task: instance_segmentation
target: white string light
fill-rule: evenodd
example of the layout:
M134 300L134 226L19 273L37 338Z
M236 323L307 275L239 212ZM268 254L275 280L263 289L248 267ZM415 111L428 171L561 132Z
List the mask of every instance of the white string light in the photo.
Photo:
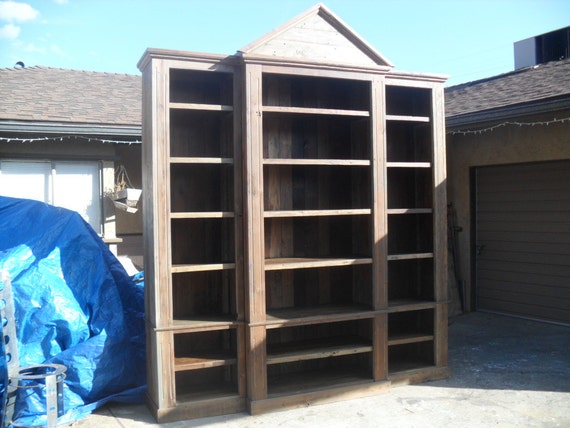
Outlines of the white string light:
M122 140L114 140L91 137L87 137L78 135L68 135L64 136L30 138L12 137L0 137L0 141L9 142L18 142L22 143L44 141L62 141L65 139L81 139L90 142L95 142L113 144L138 144L142 142L139 140L128 141ZM480 134L493 131L498 128L510 125L522 127L525 126L547 126L554 123L561 123L570 122L570 117L558 119L557 118L547 121L524 122L512 121L508 121L485 128L479 129L455 130L446 131L446 134L454 135L461 134L459 135Z
M7 142L16 142L23 143L43 141L62 141L70 139L80 139L89 142L93 142L115 144L137 144L142 142L139 140L128 141L122 140L116 140L104 139L93 137L87 137L79 135L64 135L66 136L43 137L30 138L12 137L0 137L0 141Z
M477 134L481 134L485 132L490 132L498 128L510 125L519 126L519 127L528 126L548 126L549 124L558 123L570 122L570 116L565 118L557 119L557 118L547 121L525 122L511 121L507 121L487 128L477 129L462 130L448 131L445 133L452 135L461 134L459 135Z

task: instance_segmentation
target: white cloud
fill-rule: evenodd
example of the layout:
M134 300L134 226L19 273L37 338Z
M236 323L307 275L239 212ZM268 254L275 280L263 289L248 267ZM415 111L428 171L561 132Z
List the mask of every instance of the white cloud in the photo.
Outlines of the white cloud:
M16 39L18 36L20 32L21 28L12 24L7 24L0 28L0 39Z
M50 48L51 52L52 52L59 56L64 57L66 56L66 53L57 45L51 45Z
M68 0L55 0L53 1L57 4L64 4L68 3Z
M24 43L26 44L21 44L21 48L24 52L31 53L38 53L43 55L46 54L46 49L42 47L34 45L33 43Z
M15 1L9 0L7 1L0 1L0 20L11 22L22 22L26 21L33 20L39 15L39 12L30 5L26 3L17 2Z

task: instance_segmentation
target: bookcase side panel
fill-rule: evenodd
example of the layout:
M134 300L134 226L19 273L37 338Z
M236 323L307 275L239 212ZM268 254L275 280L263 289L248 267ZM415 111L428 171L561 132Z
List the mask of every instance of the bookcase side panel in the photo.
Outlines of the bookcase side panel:
M171 317L169 283L168 260L157 255L169 253L169 243L167 238L170 234L168 210L168 192L163 190L168 187L168 172L166 167L168 156L168 115L165 106L167 102L166 96L168 70L161 61L151 60L143 72L143 139L142 160L143 182L143 228L145 263L145 294L146 316L151 325L156 327L166 325Z
M433 135L434 147L433 151L434 187L434 231L435 239L434 243L435 263L435 291L436 301L441 302L447 301L447 279L448 275L447 262L447 208L446 185L446 155L444 109L444 95L442 85L438 85L433 90Z

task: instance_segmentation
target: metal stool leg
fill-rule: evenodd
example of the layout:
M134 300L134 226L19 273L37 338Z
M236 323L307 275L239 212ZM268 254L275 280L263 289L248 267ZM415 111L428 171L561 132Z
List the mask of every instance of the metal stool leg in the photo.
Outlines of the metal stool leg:
M0 278L0 318L2 323L4 348L8 371L7 402L3 411L3 417L0 421L0 428L13 422L12 420L18 388L45 388L47 428L56 428L58 417L64 414L63 383L67 367L59 364L43 364L20 368L14 313L14 304L11 283L6 272L2 272Z
M57 364L45 364L41 365L30 366L20 369L17 381L17 388L45 388L47 428L56 428L59 416L63 415L64 411L63 398L63 382L65 378L66 366Z
M19 369L19 358L15 323L14 312L14 303L11 283L7 272L3 271L0 274L0 319L2 323L4 348L5 352L4 356L7 364L8 380L5 393L6 393L7 399L3 422L6 426L11 423L15 400L17 383L13 382L12 379L17 376Z

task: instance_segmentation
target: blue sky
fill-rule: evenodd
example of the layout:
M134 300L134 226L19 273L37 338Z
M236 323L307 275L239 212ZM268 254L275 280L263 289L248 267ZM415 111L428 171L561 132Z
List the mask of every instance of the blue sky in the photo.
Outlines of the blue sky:
M12 67L20 60L28 66L39 65L53 67L135 74L139 74L136 64L147 47L225 54L231 54L313 6L318 0L30 0L0 1L0 67ZM326 0L322 2L400 70L451 75L448 84L455 84L500 74L513 70L513 42L570 25L570 0Z

